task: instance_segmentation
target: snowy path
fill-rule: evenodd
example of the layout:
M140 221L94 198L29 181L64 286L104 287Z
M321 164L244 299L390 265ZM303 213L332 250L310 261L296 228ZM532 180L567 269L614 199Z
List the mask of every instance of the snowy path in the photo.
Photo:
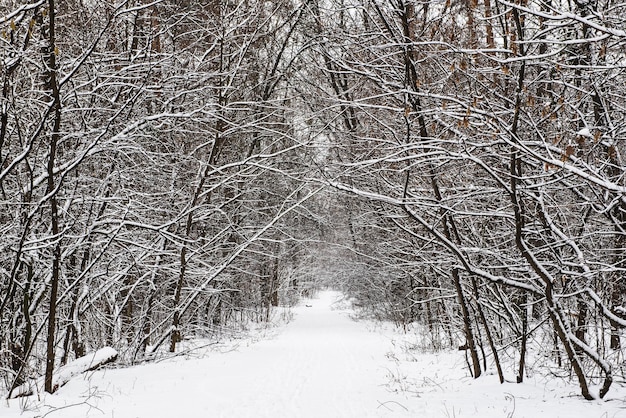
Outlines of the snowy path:
M72 417L113 417L118 418L151 417L226 417L233 418L256 417L347 417L412 416L401 406L402 396L391 393L384 387L387 361L384 352L390 341L377 333L369 332L364 325L349 319L348 312L330 309L338 294L324 291L318 299L307 302L310 306L297 308L296 317L277 336L225 354L215 353L201 359L180 359L163 363L95 373L87 380L79 378L61 389L58 395L47 398L57 406L75 403L78 396L82 396L93 408L85 404L54 412L49 416Z

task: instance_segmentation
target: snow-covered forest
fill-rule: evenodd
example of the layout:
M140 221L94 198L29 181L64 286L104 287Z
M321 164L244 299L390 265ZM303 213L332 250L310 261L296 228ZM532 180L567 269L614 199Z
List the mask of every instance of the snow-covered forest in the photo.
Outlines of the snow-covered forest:
M626 384L626 164L626 3L615 0L100 0L0 1L0 392L5 398L41 390L52 393L59 388L56 371L89 353L109 347L118 367L150 362L176 352L188 340L221 338L269 321L274 313L327 286L342 291L362 318L392 323L406 332L420 332L424 350L454 350L472 377L495 373L500 381L523 383L529 373L545 373L575 385L579 398L598 399Z

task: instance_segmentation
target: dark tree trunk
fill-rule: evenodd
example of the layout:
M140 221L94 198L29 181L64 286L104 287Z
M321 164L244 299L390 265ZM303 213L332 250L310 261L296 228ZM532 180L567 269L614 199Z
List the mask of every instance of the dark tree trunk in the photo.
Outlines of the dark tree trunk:
M61 112L61 104L59 88L57 77L55 30L55 0L48 0L49 25L48 32L48 43L46 51L47 64L46 79L48 90L52 100L53 126L50 138L49 154L47 168L47 194L50 194L50 204L51 228L53 240L53 248L50 287L46 353L46 364L44 386L45 392L53 393L52 381L55 358L55 347L57 302L60 276L61 241L59 235L59 226L58 205L56 197L54 171L57 144L60 138Z

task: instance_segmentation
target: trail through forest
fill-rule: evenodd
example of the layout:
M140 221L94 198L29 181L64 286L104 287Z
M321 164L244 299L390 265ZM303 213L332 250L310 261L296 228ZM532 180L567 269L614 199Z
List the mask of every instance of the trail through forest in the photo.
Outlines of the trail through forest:
M423 1L419 0L153 0L0 0L0 399L35 392L32 396L0 403L0 417L147 417L333 417L404 416L433 418L626 417L626 0ZM341 292L350 303L334 304L335 292L292 308L302 294L329 287ZM101 370L80 374L95 359L113 361Z
M385 348L388 344L382 335L368 331L365 326L350 319L349 312L332 308L338 294L331 292L325 292L297 309L296 317L278 336L223 354L215 353L199 359L180 359L138 367L96 373L85 380L74 381L61 389L58 395L48 396L49 403L55 407L77 404L82 396L85 403L54 412L49 416L76 417L338 417L411 416L400 404L404 397L389 392L385 386Z
M89 417L135 418L174 417L292 417L537 417L617 417L626 415L623 401L595 402L575 401L575 388L556 388L549 384L499 385L495 376L486 376L477 381L468 378L461 355L455 352L423 353L407 358L407 341L395 340L389 335L399 336L365 321L354 321L344 304L336 304L340 294L333 292L321 292L316 300L308 300L295 310L295 319L271 337L240 346L227 352L210 351L197 358L181 356L162 362L129 368L98 371L75 379L54 395L47 395L39 401L22 400L22 406L28 404L27 412L19 413L18 400L12 401L10 410L0 405L0 416L84 418Z

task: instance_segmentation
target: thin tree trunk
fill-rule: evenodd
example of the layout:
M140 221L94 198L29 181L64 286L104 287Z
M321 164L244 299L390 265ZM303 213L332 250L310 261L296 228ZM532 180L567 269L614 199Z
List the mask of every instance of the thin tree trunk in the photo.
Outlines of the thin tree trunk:
M405 81L407 91L418 90L419 82L417 69L415 65L416 52L412 46L414 36L413 23L415 19L413 7L405 3L401 14L403 43L407 45L404 49ZM467 347L470 351L472 362L473 377L478 378L481 374L481 368L472 327L469 311L461 283L460 272L454 267L451 272L452 281L456 291L462 314ZM420 140L427 141L429 137L426 120L422 111L422 105L419 94L408 94L406 107L416 113ZM459 239L453 217L442 207L441 214L443 232L447 239L458 243ZM435 199L438 203L444 200L439 186L435 167L430 163L428 174ZM404 191L404 198L407 195L410 175L410 170L407 168ZM387 25L390 35L394 37L391 26ZM382 19L383 14L375 3L376 8ZM404 116L407 124L407 129L410 129L408 117ZM406 212L412 217L411 211L405 207Z
M504 383L504 379L503 372L500 361L498 352L487 320L481 305L476 278L472 277L471 279L474 296L476 300L477 310L485 332L490 349L494 357L494 362L498 373L499 379L501 384Z
M481 374L480 362L473 333L467 302L465 298L461 283L458 269L454 268L452 271L452 276L458 299L461 308L466 339L466 346L469 350L472 361L472 376L477 379Z
M59 224L58 207L55 188L54 169L57 146L60 137L61 113L61 105L59 88L57 78L55 31L55 7L54 0L48 0L49 23L48 42L46 54L48 67L46 73L48 86L53 102L53 127L50 139L49 154L47 166L47 188L46 193L50 195L50 204L51 228L53 243L52 265L50 287L50 296L47 333L46 358L46 363L44 387L45 391L50 393L54 392L53 383L53 374L55 358L55 340L57 303L60 275L61 241L59 235Z
M484 12L486 27L486 42L489 49L495 49L495 44L494 37L493 26L491 22L492 16L491 0L484 0Z
M521 341L520 356L518 372L517 379L517 383L522 383L524 379L524 375L526 359L527 350L528 330L528 295L525 293L523 296L522 303L520 304L522 313L522 320Z
M190 236L194 221L194 209L199 200L209 175L210 171L215 163L220 149L223 142L222 134L223 126L222 122L218 120L214 143L207 160L205 168L202 172L199 182L195 189L190 205L189 212L186 219L185 230L185 238ZM181 321L180 303L182 296L182 291L185 280L187 265L189 261L187 257L188 248L187 244L183 244L181 250L179 259L180 265L179 273L174 296L174 312L173 316L169 352L175 352L177 343L181 341L180 325ZM209 193L205 199L210 202L211 198Z

